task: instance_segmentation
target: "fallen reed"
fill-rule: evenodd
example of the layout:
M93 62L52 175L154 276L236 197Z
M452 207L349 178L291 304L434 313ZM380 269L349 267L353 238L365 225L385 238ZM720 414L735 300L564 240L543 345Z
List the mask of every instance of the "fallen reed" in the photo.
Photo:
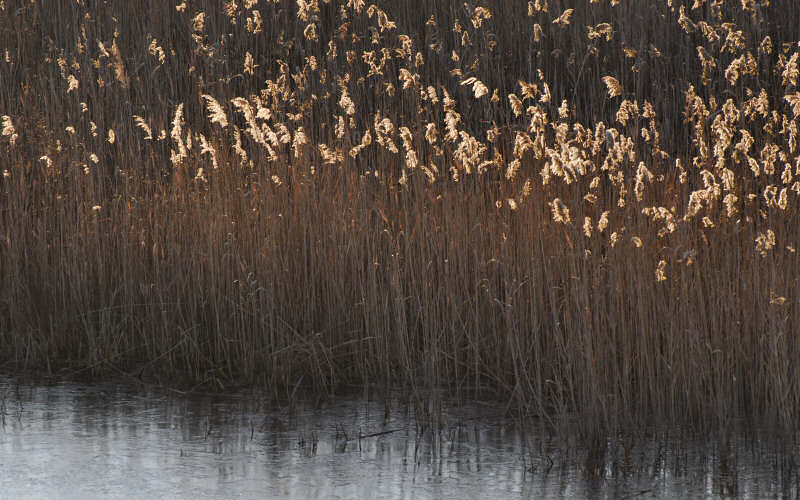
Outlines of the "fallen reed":
M99 375L114 370L225 383L244 381L291 392L301 385L325 392L349 382L475 394L488 389L531 413L553 419L576 418L588 432L665 419L717 426L742 418L795 429L800 416L798 217L800 158L798 151L800 11L791 0L687 1L589 0L570 7L557 0L447 3L284 0L133 2L120 0L0 1L0 171L0 353L7 363L32 368L89 368Z

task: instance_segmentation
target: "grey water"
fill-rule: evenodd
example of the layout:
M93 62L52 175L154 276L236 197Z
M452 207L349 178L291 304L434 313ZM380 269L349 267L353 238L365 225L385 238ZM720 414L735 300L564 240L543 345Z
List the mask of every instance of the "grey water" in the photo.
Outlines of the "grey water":
M188 394L116 384L32 383L0 376L0 499L230 498L456 498L461 499L564 498L796 498L800 491L794 443L768 443L752 436L729 436L724 447L713 439L682 439L663 433L646 434L624 444L614 444L598 456L570 440L560 440L548 431L507 416L502 405L482 403L449 403L445 398L432 410L431 404L416 405L404 396L374 397L367 393L288 405L251 391L228 394Z

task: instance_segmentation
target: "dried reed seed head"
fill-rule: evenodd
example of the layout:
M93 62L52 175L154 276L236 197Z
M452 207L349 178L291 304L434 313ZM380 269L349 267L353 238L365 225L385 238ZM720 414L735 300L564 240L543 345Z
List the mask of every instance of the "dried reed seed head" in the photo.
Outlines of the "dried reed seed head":
M9 145L14 146L19 136L18 135L11 119L8 115L3 115L0 119L0 124L2 125L2 129L1 136L9 138Z
M601 214L601 215L598 221L597 227L599 232L603 232L607 227L609 223L608 217L611 211L607 210Z
M224 110L217 100L212 96L204 93L201 98L206 101L206 105L208 109L208 117L211 123L219 124L223 128L228 127L228 122L226 114Z
M608 94L609 98L612 98L620 96L625 92L617 79L611 76L604 76L602 79L606 86L608 90Z
M795 52L786 64L782 73L782 85L796 87L797 85L798 76L800 76L800 70L798 67L798 57L800 56L800 52Z
M560 14L557 18L552 21L552 23L558 26L563 28L570 24L570 19L575 9L569 8Z
M551 208L552 212L552 216L554 221L559 222L563 224L569 224L571 220L569 208L559 199L561 198L555 198L549 204Z
M667 265L666 261L662 259L658 263L655 273L655 278L657 282L662 282L667 280L666 272L666 265Z
M520 159L516 159L509 163L505 173L505 178L508 180L513 180L517 173L521 165Z

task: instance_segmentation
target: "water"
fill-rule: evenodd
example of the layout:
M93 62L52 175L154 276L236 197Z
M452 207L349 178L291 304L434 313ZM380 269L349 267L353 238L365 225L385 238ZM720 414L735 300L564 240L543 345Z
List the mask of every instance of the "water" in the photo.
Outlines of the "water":
M357 397L302 404L291 410L253 393L225 395L180 395L166 391L142 390L114 384L86 385L71 383L35 385L0 377L0 498L52 499L119 498L290 498L482 498L667 498L740 497L747 498L796 497L800 492L797 470L791 466L792 445L778 453L761 441L734 436L727 452L720 453L719 444L639 439L635 446L618 446L598 459L578 446L559 444L556 439L531 427L523 428L492 405L476 404L460 407L443 404L440 418L420 429L415 406L399 398L393 399L387 419L383 400Z

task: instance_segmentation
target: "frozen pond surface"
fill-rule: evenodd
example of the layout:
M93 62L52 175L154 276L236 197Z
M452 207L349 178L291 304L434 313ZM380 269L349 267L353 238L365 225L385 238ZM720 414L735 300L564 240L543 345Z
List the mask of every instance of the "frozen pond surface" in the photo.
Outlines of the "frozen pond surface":
M414 405L395 398L386 419L384 400L365 397L339 398L315 404L299 404L291 410L250 392L223 396L181 395L165 391L139 390L119 385L84 385L78 384L34 385L0 377L0 498L121 498L343 498L448 498L489 500L495 498L610 498L797 497L799 493L795 447L787 443L788 456L756 439L733 438L728 453L720 453L719 444L653 439L630 447L618 446L598 459L573 446L563 447L544 434L528 428L525 432L501 410L485 404L451 408L444 402L438 425L419 428Z

